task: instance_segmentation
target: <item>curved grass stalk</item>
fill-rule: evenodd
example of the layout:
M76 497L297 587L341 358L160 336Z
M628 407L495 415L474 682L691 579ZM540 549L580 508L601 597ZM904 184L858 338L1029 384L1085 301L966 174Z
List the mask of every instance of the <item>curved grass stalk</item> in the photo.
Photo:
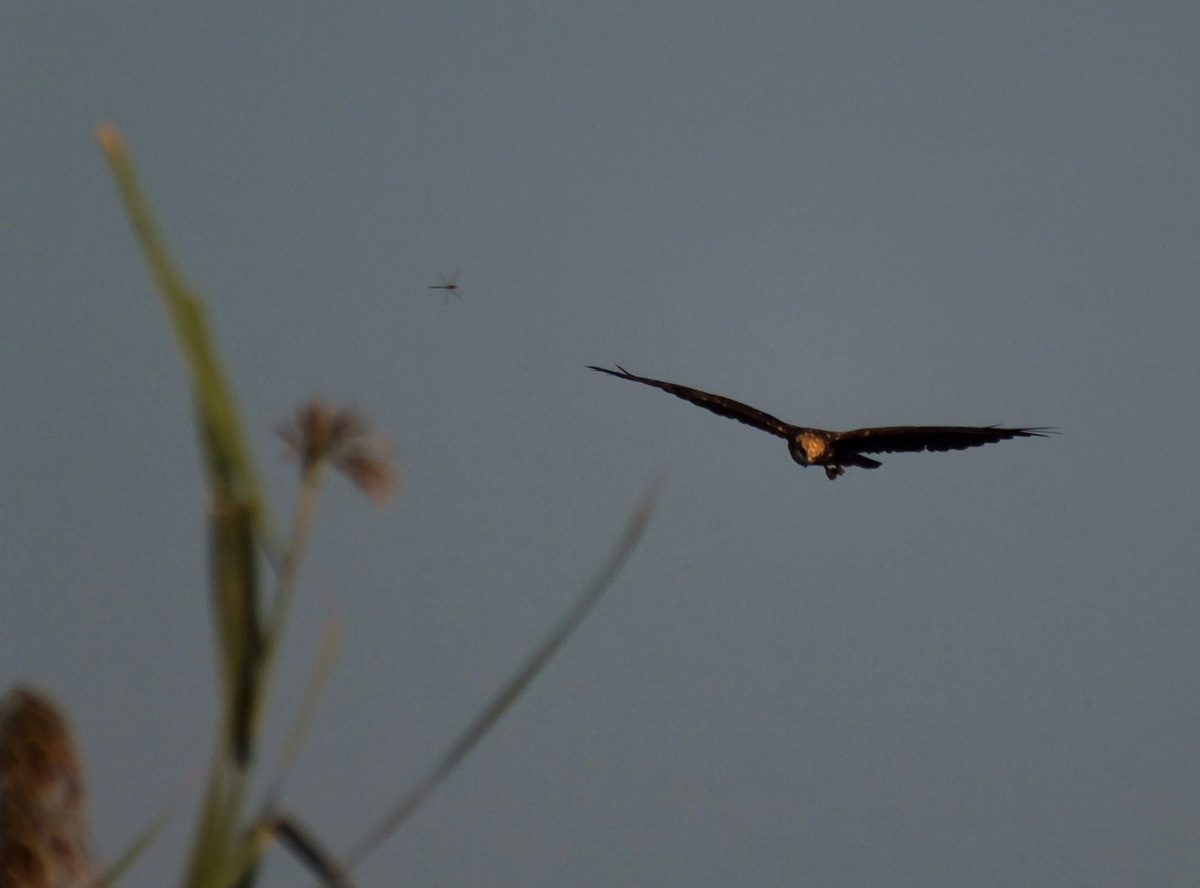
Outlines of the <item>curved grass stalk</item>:
M351 871L414 813L433 792L455 769L504 714L571 636L603 596L638 543L647 525L655 504L660 483L650 485L626 526L624 533L601 570L568 611L543 639L470 724L461 732L421 779L343 859L345 872Z

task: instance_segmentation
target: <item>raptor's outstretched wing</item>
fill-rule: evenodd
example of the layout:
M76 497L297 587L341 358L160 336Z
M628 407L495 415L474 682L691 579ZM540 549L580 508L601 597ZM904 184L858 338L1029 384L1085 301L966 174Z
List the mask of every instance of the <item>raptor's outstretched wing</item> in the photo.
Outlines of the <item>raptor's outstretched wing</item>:
M732 399L676 384L634 375L618 365L618 372L601 367L589 365L589 369L655 387L724 417L730 418L788 440L798 431L799 427L788 424L771 415Z
M1054 433L1053 429L1037 427L1027 428L932 426L900 426L892 427L865 428L831 433L832 440L837 448L848 452L861 453L943 451L960 450L1020 437L1043 437Z

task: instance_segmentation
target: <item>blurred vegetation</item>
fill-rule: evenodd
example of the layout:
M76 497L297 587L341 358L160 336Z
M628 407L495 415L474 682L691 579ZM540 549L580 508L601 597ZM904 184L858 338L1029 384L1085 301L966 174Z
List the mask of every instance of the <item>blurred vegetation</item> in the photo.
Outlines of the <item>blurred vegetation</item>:
M165 247L122 135L113 125L102 125L96 132L176 340L188 376L206 482L209 559L209 590L218 655L219 723L189 857L183 873L183 888L248 888L257 881L266 850L277 841L326 885L347 886L350 871L408 818L490 730L573 633L609 587L646 527L655 496L646 495L601 571L492 698L428 769L344 856L334 855L296 815L280 808L283 780L296 756L320 690L336 656L339 634L332 622L325 627L304 698L278 757L276 772L261 800L251 801L248 790L261 764L260 729L270 690L271 674L328 467L341 471L377 504L386 501L398 484L389 443L356 413L318 400L303 405L279 432L300 463L300 489L287 538L276 541L268 505L243 434L236 403L212 341L202 300L184 281ZM50 701L31 688L14 689L0 714L0 888L56 888L69 885L98 886L113 884L156 835L167 817L160 817L104 872L96 873L87 836L83 778L66 723Z

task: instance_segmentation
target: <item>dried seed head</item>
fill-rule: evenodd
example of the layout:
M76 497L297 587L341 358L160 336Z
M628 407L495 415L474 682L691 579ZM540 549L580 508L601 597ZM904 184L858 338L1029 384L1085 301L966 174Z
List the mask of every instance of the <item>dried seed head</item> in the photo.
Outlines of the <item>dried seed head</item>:
M30 688L18 687L0 704L0 887L5 888L58 888L91 886L96 883L89 850L83 775L65 720L49 700Z
M297 410L293 421L280 425L277 431L306 469L320 461L326 461L345 474L377 504L382 504L389 497L396 485L396 475L391 445L382 435L372 430L367 420L348 408L338 408L324 401L312 400Z

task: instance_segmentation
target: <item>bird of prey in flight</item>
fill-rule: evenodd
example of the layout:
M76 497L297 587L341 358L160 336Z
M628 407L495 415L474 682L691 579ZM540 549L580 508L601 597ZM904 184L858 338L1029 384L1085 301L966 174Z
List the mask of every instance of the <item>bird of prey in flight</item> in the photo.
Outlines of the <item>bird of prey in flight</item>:
M822 465L829 480L837 479L848 465L872 470L882 463L863 454L876 453L960 450L1014 438L1041 437L1054 433L1053 429L1041 427L1022 428L942 426L901 426L854 429L849 431L832 431L789 424L755 408L729 398L676 384L634 375L618 365L616 371L593 365L590 369L657 388L724 417L730 418L785 439L793 459L802 466Z

